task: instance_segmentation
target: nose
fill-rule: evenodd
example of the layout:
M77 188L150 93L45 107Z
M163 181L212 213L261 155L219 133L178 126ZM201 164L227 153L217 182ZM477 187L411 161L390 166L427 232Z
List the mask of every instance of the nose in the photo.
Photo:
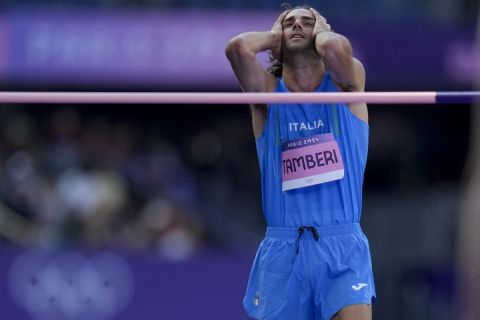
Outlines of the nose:
M301 31L302 26L301 28L301 24L299 20L295 20L293 24L292 29L300 29Z

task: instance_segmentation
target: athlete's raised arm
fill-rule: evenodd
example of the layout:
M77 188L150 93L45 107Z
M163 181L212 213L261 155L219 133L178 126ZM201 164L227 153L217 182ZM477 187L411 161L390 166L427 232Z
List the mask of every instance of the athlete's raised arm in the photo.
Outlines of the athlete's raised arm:
M280 61L282 37L282 22L288 11L284 11L275 21L271 31L257 32L249 32L238 35L230 40L225 50L226 55L241 86L243 91L250 92L269 92L274 90L276 85L276 78L271 74L264 70L256 58L256 54L263 51L271 50L274 57ZM266 109L266 105L252 105L252 120L253 128L256 138L260 135L264 127L267 113Z
M352 47L350 41L344 36L332 31L330 26L324 17L319 14L314 8L310 9L316 19L313 33L316 51L323 60L330 74L339 87L344 91L358 91L363 92L365 89L365 71L361 62L352 56ZM368 122L368 116L366 104L355 104L350 106L351 111L364 121Z
M282 37L282 27L281 23L288 11L285 11L278 17L273 26L271 31L255 32L251 32L243 33L231 39L228 44L225 51L226 55L230 62L233 70L243 90L247 92L262 92L273 91L274 87L270 87L276 82L275 76L265 71L256 59L256 54L263 51L271 50L276 59L280 60Z
M316 51L326 64L328 70L336 82L340 84L345 91L363 91L364 87L364 81L365 77L363 72L356 67L356 62L352 55L352 47L349 40L344 36L332 31L330 26L324 17L319 14L315 9L311 8L310 10L316 18L312 36L314 37Z

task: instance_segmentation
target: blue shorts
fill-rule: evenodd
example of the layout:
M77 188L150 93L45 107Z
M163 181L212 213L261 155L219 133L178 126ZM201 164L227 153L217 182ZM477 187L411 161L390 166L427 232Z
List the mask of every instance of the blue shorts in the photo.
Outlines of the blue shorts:
M245 309L249 316L255 319L294 319L298 320L307 319L320 319L329 320L344 307L355 304L371 304L376 298L368 240L361 229L358 223L325 227L294 228L267 228L267 233L257 252L250 275L244 302Z

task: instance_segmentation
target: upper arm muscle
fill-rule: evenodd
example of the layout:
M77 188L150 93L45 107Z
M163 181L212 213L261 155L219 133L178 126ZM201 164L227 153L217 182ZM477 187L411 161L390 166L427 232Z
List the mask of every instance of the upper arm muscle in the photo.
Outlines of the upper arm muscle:
M268 91L268 82L272 80L268 78L273 77L273 76L265 71L256 59L255 53L248 50L242 45L241 41L238 41L231 44L227 47L226 53L233 70L243 90L247 92L264 92Z
M357 59L352 57L353 61L352 72L352 84L346 83L342 83L338 81L334 78L335 82L340 89L347 92L351 91L355 91L364 92L365 88L365 71L363 66L361 62ZM350 103L349 106L350 111L356 116L367 123L368 123L368 111L366 103Z
M226 50L226 54L231 64L233 70L244 92L269 92L274 91L277 79L273 75L265 71L256 59L256 56L253 52L246 50L242 45L240 40L236 43L230 43ZM265 125L267 114L267 105L252 105L252 121L254 133L257 139L263 131Z

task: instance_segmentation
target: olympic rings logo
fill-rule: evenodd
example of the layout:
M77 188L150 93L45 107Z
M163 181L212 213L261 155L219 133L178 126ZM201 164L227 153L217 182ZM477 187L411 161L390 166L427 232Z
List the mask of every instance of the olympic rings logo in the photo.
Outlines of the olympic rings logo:
M19 256L11 266L8 276L8 283L11 296L17 304L28 312L33 319L91 319L95 318L108 319L113 317L128 305L132 298L134 290L134 279L129 267L125 261L119 256L111 252L100 253L88 258L82 254L74 251L53 253L42 251L29 251Z

